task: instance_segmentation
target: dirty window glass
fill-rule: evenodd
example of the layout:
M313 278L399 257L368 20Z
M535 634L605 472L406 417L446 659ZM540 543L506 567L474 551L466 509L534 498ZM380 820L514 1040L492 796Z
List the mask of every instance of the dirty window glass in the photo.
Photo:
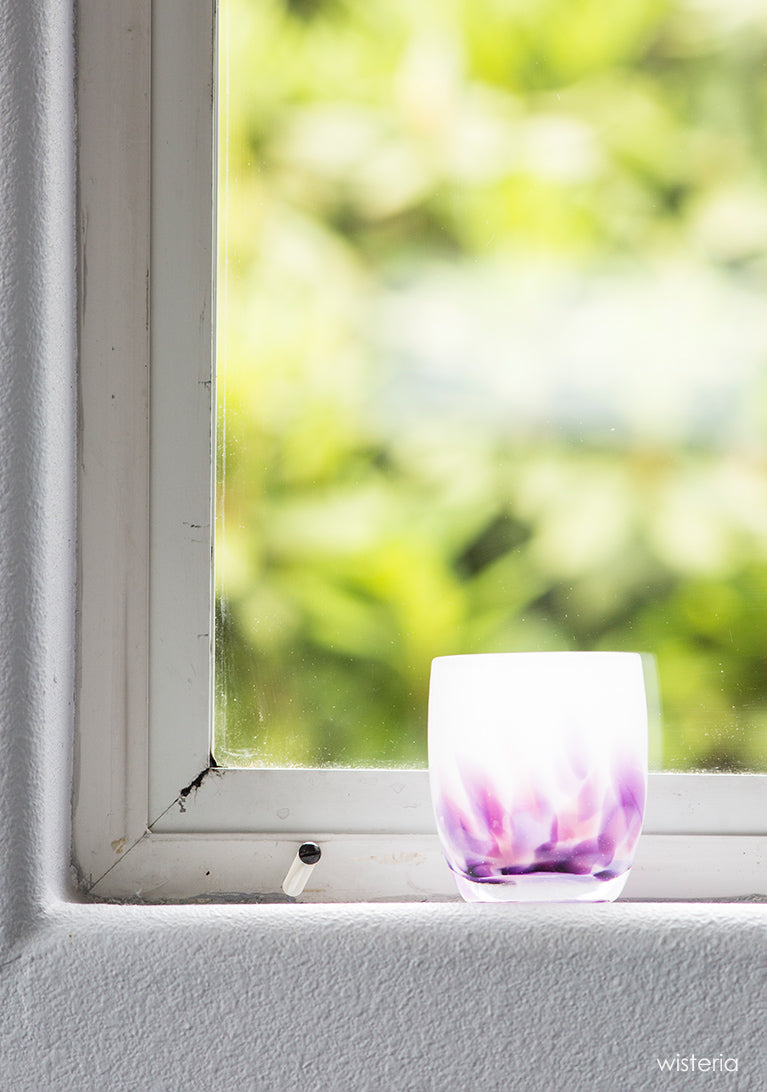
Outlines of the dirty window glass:
M220 86L216 759L229 765L423 766L429 660L444 653L549 649L630 649L654 654L663 708L663 733L654 742L654 764L667 769L766 769L767 758L767 9L746 0L624 0L619 4L549 0L223 0L221 20Z

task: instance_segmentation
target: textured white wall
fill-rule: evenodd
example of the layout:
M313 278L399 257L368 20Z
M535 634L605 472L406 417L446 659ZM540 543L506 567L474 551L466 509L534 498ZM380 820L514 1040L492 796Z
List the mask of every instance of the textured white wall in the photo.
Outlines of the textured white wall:
M72 60L72 5L62 2L0 0L0 831L0 934L15 936L52 892L62 890L68 830L65 823L73 685L74 535L75 321Z
M4 1088L92 1090L96 1092L131 1090L328 1090L334 1092L425 1090L552 1092L631 1092L667 1087L654 1059L677 1052L739 1057L738 1078L708 1073L713 1088L765 1089L764 925L752 907L684 910L623 906L548 908L418 904L413 906L155 908L81 907L57 910L52 921L7 957L0 1015ZM706 1075L677 1075L674 1088L697 1088Z
M482 907L459 905L184 907L148 908L80 905L68 898L66 888L75 620L74 472L76 459L74 214L71 7L65 0L0 0L0 923L0 1090L161 1090L509 1090L560 1092L698 1088L766 1089L767 915L763 906ZM655 1058L691 1054L738 1059L738 1074L661 1074Z

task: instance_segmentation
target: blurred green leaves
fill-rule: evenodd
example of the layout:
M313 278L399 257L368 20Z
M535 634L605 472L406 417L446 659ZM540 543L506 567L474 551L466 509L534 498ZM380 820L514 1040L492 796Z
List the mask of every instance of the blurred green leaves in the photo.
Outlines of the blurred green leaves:
M596 350L610 334L633 361L638 337L608 286L640 273L646 284L669 285L675 313L724 331L718 358L725 374L749 316L748 299L761 300L767 274L767 17L746 3L567 0L368 0L225 0L222 21L220 223L216 755L218 762L246 765L423 765L429 661L441 653L558 648L636 649L656 654L664 709L663 763L669 768L767 768L767 455L762 342L750 334L761 370L744 397L749 427L728 435L729 407L698 391L700 428L679 433L626 426L642 375L618 381L622 352L607 367L602 417L587 406L573 341L570 386L560 384L557 407L506 413L502 397L477 410L481 356L491 342L502 391L527 374L530 404L544 356L540 345L513 346L501 318L519 328L520 299L540 308L544 327L585 313L577 285L597 285L605 320L587 319ZM430 372L385 300L402 297L433 340L442 331L441 364ZM477 352L459 351L446 319L461 305L475 318ZM691 267L711 294L684 294ZM668 324L669 375L681 333ZM612 389L622 389L627 413L617 413ZM460 355L463 379L445 361ZM675 416L658 400L659 423ZM434 285L430 312L422 286Z

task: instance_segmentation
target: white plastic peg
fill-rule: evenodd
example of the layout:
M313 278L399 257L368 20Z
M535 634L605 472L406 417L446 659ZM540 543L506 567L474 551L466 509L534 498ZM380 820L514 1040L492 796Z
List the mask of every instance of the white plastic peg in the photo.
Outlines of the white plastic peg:
M287 896L295 897L301 894L305 887L312 870L320 859L321 855L320 847L316 843L306 842L301 845L282 884L282 890Z

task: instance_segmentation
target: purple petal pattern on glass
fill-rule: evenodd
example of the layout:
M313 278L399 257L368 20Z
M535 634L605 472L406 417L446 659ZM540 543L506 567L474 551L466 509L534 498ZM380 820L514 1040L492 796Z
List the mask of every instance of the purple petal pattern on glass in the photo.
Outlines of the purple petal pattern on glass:
M628 870L641 829L645 798L645 784L642 771L629 766L615 773L614 779L604 785L599 777L570 770L569 802L555 804L531 789L506 808L485 776L463 774L463 805L440 793L434 803L437 823L450 867L468 880L485 883L503 883L516 876L550 873L590 876L600 880L614 879Z

